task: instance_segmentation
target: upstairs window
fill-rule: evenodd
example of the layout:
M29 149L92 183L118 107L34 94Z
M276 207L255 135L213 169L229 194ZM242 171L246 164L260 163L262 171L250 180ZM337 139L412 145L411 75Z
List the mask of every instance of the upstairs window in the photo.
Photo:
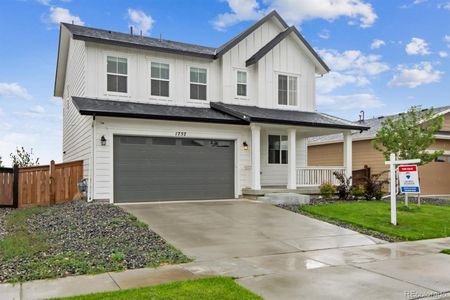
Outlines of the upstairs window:
M207 70L203 68L190 67L190 99L197 100L206 100L207 98Z
M288 140L287 136L283 135L269 135L268 138L268 163L271 164L287 164L288 162Z
M247 97L247 72L238 70L237 73L237 96L243 97Z
M108 56L107 59L107 91L110 92L127 93L127 79L128 75L127 64L127 59L118 57Z
M298 80L296 76L280 75L278 75L278 104L281 105L288 105L293 106L297 105L297 80Z
M169 97L169 72L170 72L169 68L169 64L152 62L151 65L151 95L161 97Z

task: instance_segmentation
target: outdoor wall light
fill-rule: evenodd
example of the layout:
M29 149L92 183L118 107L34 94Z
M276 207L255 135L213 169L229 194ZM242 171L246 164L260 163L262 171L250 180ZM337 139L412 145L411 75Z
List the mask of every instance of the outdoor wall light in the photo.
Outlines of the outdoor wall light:
M100 140L101 142L101 146L106 146L106 142L107 142L106 138L104 136L103 134Z
M244 141L243 144L243 148L244 150L248 150L248 145L246 141Z

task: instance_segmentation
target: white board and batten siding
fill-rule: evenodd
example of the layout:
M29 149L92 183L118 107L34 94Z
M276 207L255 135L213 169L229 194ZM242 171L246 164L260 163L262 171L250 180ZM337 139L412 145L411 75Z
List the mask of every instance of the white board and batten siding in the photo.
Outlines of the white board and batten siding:
M95 190L94 199L107 199L112 202L113 198L113 135L155 136L172 137L176 137L175 132L186 132L186 138L235 140L235 196L238 197L242 189L250 187L251 158L250 153L250 149L246 150L241 146L245 140L251 147L251 139L249 126L196 123L188 122L130 119L124 118L96 117L95 157L94 182ZM107 140L107 144L101 147L100 139L103 134Z
M63 96L63 162L79 160L84 160L84 166L83 171L84 177L88 178L89 174L89 166L92 144L92 117L82 116L73 104L70 97L74 95L83 97L86 93L86 49L85 42L71 39L69 47L68 60L66 71L66 77Z
M220 61L166 53L114 46L87 43L87 96L93 98L144 103L168 105L209 107L209 101L220 101L221 97L220 80ZM127 59L128 67L128 92L125 94L108 92L106 86L106 66L107 56L115 56ZM170 65L169 80L169 98L164 98L151 96L150 89L150 72L151 62L166 63ZM189 96L189 71L190 67L197 67L207 69L207 101L197 100L191 100Z

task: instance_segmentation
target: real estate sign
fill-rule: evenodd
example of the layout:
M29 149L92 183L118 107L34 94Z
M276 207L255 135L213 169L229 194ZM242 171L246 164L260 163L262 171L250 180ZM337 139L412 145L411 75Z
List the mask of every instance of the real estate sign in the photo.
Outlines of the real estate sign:
M401 165L399 166L398 167L398 175L399 179L400 191L403 193L420 193L420 189L418 173L418 169L417 165Z

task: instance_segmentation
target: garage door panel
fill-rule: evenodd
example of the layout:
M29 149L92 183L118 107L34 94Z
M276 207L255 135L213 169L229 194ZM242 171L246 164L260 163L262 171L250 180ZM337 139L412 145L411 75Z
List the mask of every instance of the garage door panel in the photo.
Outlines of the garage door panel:
M204 199L234 198L234 142L217 140L143 137L132 137L114 136L114 194L115 202L129 202Z

